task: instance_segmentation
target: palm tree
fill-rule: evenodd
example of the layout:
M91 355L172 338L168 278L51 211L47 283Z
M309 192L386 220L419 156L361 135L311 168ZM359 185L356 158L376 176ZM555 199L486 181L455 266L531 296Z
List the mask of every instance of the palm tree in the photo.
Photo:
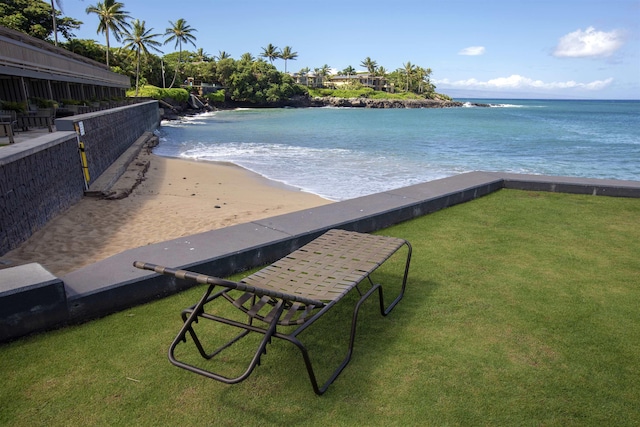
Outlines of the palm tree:
M297 52L292 52L292 48L289 46L285 46L285 48L280 52L279 57L285 61L285 73L287 73L287 60L295 60L298 56Z
M198 48L195 54L195 58L197 59L197 62L206 62L210 61L211 57L205 52L204 52L203 48Z
M169 37L165 40L164 45L175 40L175 47L179 47L179 55L173 79L170 88L173 87L177 76L178 69L181 63L182 43L191 43L195 48L195 36L191 33L197 30L190 27L183 18L179 18L175 23L168 21L172 27L167 28L164 35Z
M142 53L149 54L149 48L161 53L159 47L161 43L153 39L161 34L150 34L154 30L151 28L147 30L145 27L145 21L135 20L133 21L132 32L125 31L125 36L123 41L125 44L124 48L136 52L136 89L135 96L138 97L139 84L140 60Z
M348 67L341 71L341 74L346 75L349 77L353 74L355 74L356 70L351 66L349 65Z
M225 51L219 51L217 58L219 60L220 60L232 57L231 56L231 55ZM253 60L252 58L251 60Z
M322 79L322 84L324 87L325 80L328 75L329 75L330 71L330 67L328 64L324 64L320 69L319 71L319 75L321 75Z
M99 23L97 33L104 33L106 37L106 63L109 67L109 56L110 44L109 35L111 31L116 41L120 41L122 33L127 31L130 25L125 19L130 18L127 11L122 10L123 4L114 0L99 1L95 6L89 6L86 10L87 14L93 13L99 16Z
M260 56L264 58L268 58L272 65L274 60L280 57L280 52L278 52L278 48L270 43L266 48L262 47L263 51L261 55Z
M416 66L414 72L415 79L417 82L418 88L417 86L417 91L419 94L423 93L423 85L427 80L427 70L419 66Z
M377 65L376 61L373 61L369 56L362 61L360 65L364 67L368 70L369 74L373 75L376 71Z
M403 72L407 77L406 90L408 93L410 86L410 80L415 69L415 67L409 60L407 63L403 63L403 67L404 67Z

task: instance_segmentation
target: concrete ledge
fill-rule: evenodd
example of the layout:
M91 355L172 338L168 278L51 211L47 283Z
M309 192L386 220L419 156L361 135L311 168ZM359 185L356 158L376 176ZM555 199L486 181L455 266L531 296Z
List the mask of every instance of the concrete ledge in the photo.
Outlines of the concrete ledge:
M136 157L140 152L144 146L153 136L153 132L145 132L103 173L90 185L88 190L84 192L86 196L100 197L105 196L117 181L124 173L127 169L129 165Z
M35 332L53 328L66 322L68 318L67 302L63 282L46 270L39 264L33 263L2 270L0 277L0 335L0 341L12 339Z
M339 228L363 232L371 232L489 194L502 188L512 188L536 191L550 191L626 197L640 197L640 182L507 174L487 172L473 172L310 209L250 222L129 250L75 271L63 277L66 306L65 320L72 323L85 321L175 293L193 285L170 277L136 269L131 265L137 260L175 267L193 269L206 274L222 277L272 262L291 252L331 228ZM0 342L17 337L1 330ZM6 270L0 270L0 283L4 283ZM43 325L41 331L53 325ZM59 325L59 317L53 319Z
M50 147L64 143L72 139L75 140L76 136L75 132L63 132L59 131L54 133L46 134L20 142L19 144L14 144L3 147L0 153L0 166L2 166L23 158L31 156L36 153L46 150Z
M63 277L69 301L70 321L80 321L91 317L100 316L179 291L190 285L168 277L136 269L131 265L137 260L181 268L193 268L200 272L220 277L275 261L331 228L339 228L363 232L370 232L488 194L501 188L502 180L490 174L476 172L395 190L246 223L129 250L71 273Z
M526 175L498 173L494 174L503 178L504 182L504 188L525 190L532 191L541 191L580 194L608 196L615 197L629 197L636 198L640 197L640 188L637 181L631 181L604 179L596 179L569 177L558 177L535 175Z

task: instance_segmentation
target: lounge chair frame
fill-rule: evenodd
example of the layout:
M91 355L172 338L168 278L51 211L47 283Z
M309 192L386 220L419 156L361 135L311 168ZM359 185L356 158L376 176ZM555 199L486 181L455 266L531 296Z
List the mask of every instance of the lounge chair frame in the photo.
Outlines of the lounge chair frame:
M295 345L301 352L314 392L319 395L323 394L348 364L353 353L358 315L361 305L372 295L377 292L379 296L379 308L382 316L388 315L402 298L405 291L412 251L410 243L403 239L338 230L331 230L280 260L237 282L233 282L202 274L136 261L133 266L182 279L209 285L198 303L182 311L183 326L169 347L168 357L172 364L190 371L227 384L234 384L245 380L260 363L261 358L272 338L283 339ZM319 319L354 288L361 295L353 310L348 349L344 359L324 383L320 387L307 348L299 339L299 335ZM263 334L262 339L246 370L238 376L229 377L177 360L175 350L178 345L187 341L187 334L191 337L202 359L211 359L250 333ZM403 247L407 247L407 254L400 291L389 305L385 307L382 284L375 284L369 275ZM242 330L239 334L213 351L208 352L193 325L203 319L221 323ZM208 304L219 300L226 300L247 315L247 321L243 322L204 311ZM282 327L297 326L292 332L285 333L277 329ZM360 289L366 282L368 289Z

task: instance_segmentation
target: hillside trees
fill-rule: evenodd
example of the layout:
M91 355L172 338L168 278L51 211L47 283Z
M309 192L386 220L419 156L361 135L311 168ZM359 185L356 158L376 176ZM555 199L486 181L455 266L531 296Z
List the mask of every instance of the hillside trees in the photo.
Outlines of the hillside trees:
M72 52L98 62L102 62L105 57L105 48L94 40L80 39L72 39L61 44L61 48L62 47Z
M160 52L159 48L160 43L154 39L160 35L158 34L152 34L153 28L147 29L146 30L145 21L140 21L136 19L132 22L132 31L126 31L123 41L125 44L124 49L129 49L136 53L136 90L135 95L138 95L139 86L140 68L141 57L144 53L145 56L149 54L149 49L150 49Z
M372 60L370 57L366 57L361 63L360 65L367 69L368 73L374 75L378 66L376 61Z
M280 52L277 46L272 45L270 42L267 46L262 48L262 52L259 56L269 60L272 65L274 60L280 58Z
M281 73L272 65L262 60L252 62L251 61L234 61L235 69L229 73L224 84L227 88L231 100L241 102L247 102L260 104L269 103L274 103L288 99L297 94L302 93L302 89L297 86L289 75Z
M127 21L130 17L127 11L123 10L124 5L114 0L99 1L95 6L88 6L85 13L90 14L96 14L99 19L99 24L97 29L97 33L105 34L106 42L106 65L109 66L110 34L112 34L116 41L121 41L121 35L131 26Z
M186 44L191 43L195 48L195 42L196 38L193 33L197 31L196 29L187 24L183 18L179 18L176 22L169 21L171 27L166 28L165 36L168 36L164 43L165 44L175 41L175 47L179 48L178 62L176 66L173 79L169 87L173 87L180 66L182 53L182 46L184 42Z
M430 79L432 71L430 68L426 68L414 65L409 61L403 64L403 67L397 69L386 76L389 82L397 88L402 88L406 92L411 92L431 98L435 92L435 87Z
M39 0L3 0L0 3L0 25L22 32L42 40L51 41L51 37L53 33L53 23L52 16L53 10L50 3ZM73 30L79 29L82 22L76 19L63 16L61 10L55 10L56 22L57 31L61 33L66 39L71 39L74 37Z
M285 48L280 52L279 57L284 60L285 64L285 73L287 73L287 61L290 60L296 60L298 56L298 53L293 51L291 47L289 46L285 46Z

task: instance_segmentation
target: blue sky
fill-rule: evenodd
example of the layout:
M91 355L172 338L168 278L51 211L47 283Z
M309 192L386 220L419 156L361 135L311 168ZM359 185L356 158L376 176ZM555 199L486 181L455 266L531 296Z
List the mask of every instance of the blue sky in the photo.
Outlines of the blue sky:
M270 42L280 48L290 45L299 57L287 64L288 71L329 66L340 71L350 65L357 69L367 56L391 72L407 62L433 70L432 77L438 91L459 98L555 98L640 99L640 0L475 0L333 1L236 0L232 1L194 0L179 2L164 0L121 0L131 17L142 20L157 33L163 34L171 22L183 17L196 31L197 46L212 56L223 50L238 58L247 51L257 57ZM104 35L96 34L97 16L85 14L86 7L97 4L97 0L62 0L64 14L85 22L75 36L105 43ZM175 52L174 43L163 46L164 53ZM284 71L284 61L276 61L275 66ZM183 49L196 50L190 45Z

